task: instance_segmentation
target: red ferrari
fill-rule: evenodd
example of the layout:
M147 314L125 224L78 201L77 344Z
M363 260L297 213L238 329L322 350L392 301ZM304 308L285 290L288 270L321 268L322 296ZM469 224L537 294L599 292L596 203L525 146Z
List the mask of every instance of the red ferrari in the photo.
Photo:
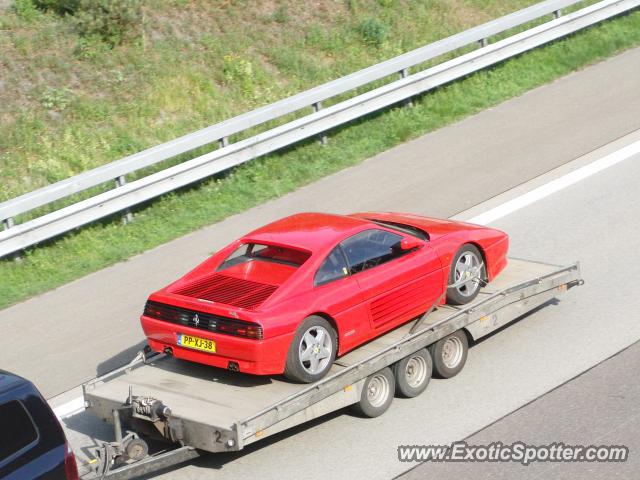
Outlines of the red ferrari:
M150 296L140 321L151 348L186 360L242 372L261 375L282 374L295 381L314 382L327 373L336 357L424 313L435 303L466 304L477 296L481 282L490 282L507 264L508 237L504 232L483 226L406 214L369 212L344 216L318 213L302 213L276 221L250 233L219 251L180 279Z

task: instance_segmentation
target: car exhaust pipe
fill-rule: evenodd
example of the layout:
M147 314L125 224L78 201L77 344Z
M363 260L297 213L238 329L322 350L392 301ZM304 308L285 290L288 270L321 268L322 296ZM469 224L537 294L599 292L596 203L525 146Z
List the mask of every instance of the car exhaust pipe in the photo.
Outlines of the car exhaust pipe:
M173 356L173 349L171 347L166 346L163 350L164 354L171 356Z
M235 372L239 372L240 370L239 365L238 363L233 361L229 361L228 366L228 370Z

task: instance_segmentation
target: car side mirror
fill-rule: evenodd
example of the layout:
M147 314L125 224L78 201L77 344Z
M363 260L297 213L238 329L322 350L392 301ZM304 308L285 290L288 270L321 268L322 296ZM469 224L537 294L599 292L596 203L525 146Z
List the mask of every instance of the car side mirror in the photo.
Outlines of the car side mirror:
M408 251L419 248L423 245L422 241L416 238L408 238L406 237L402 239L400 243L400 247L402 251Z

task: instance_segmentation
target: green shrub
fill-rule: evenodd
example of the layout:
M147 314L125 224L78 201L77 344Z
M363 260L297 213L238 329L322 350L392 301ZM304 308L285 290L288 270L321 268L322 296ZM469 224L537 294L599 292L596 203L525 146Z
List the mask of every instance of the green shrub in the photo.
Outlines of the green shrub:
M62 111L66 109L71 101L74 93L68 88L59 88L47 87L40 97L41 104L45 109L50 110Z
M367 18L360 23L358 30L366 44L380 46L387 40L389 27L384 23L376 18Z
M78 57L89 60L95 60L100 58L104 54L111 50L111 46L104 42L101 36L93 34L81 37L78 41L76 48L74 52Z
M38 14L36 7L32 1L33 0L14 0L13 8L19 18L27 22L30 22L34 20Z
M52 11L60 15L71 15L75 17L75 23L79 34L87 40L91 47L97 38L112 47L121 43L128 39L138 37L142 30L142 11L141 6L142 0L15 0L15 8L20 16L32 15L29 10L29 6L32 5L42 10ZM83 52L87 50L87 45L79 45L79 50Z
M289 16L288 11L286 6L282 5L281 4L274 12L272 16L272 19L276 22L282 24L286 24L289 20Z
M64 15L69 14L73 15L76 11L79 5L80 0L33 0L33 4L38 8L42 10L47 10L52 11L60 15Z
M229 85L237 84L240 88L245 96L250 96L255 90L253 66L249 61L235 54L229 54L223 56L223 73L226 80Z
M140 0L81 0L75 15L77 28L81 36L88 38L99 38L110 46L114 46L139 36L142 30L142 12Z

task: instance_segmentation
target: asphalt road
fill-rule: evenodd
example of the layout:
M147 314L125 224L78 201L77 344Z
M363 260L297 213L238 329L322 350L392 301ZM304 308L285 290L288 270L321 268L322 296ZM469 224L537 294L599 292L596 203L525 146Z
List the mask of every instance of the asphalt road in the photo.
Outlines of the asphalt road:
M635 49L502 104L463 121L398 147L295 192L79 280L0 312L0 333L7 335L17 333L31 339L31 343L13 342L3 347L1 363L3 367L33 379L48 398L126 362L144 339L137 318L149 293L171 281L198 263L208 254L247 231L268 221L293 212L309 210L344 212L373 209L407 211L435 216L449 216L477 204L640 127L640 67L640 49Z
M412 400L397 399L382 417L366 420L340 412L249 447L241 453L208 456L184 467L166 473L159 478L205 479L214 471L217 478L253 478L258 471L262 478L291 478L303 475L308 478L390 478L412 467L397 460L397 445L446 444L466 437L472 443L484 443L487 438L509 443L515 439L538 445L558 441L573 444L626 444L632 449L640 443L635 426L640 408L632 395L637 395L636 375L637 357L629 357L631 349L599 367L597 380L571 379L640 339L640 325L633 314L640 306L627 267L634 254L628 248L640 242L640 200L635 192L640 175L640 154L505 217L493 224L511 233L511 255L563 264L579 258L586 284L474 346L462 374L450 380L433 380L425 394ZM622 464L582 464L523 467L509 463L504 472L546 477L550 472L577 479L590 472L599 477L634 478L637 466L633 461ZM560 176L640 138L640 132L504 194L460 215L466 218ZM86 412L65 420L72 443L77 447L91 445L90 436L108 439L112 432ZM425 478L443 471L490 478L501 467L492 465L472 464L426 464L410 472L410 478ZM558 390L530 405L510 417L505 416L559 386ZM479 434L474 433L497 421Z
M3 346L2 366L33 379L48 397L63 392L128 360L143 338L136 319L148 293L183 273L216 248L261 223L295 211L314 210L342 212L370 209L409 211L436 216L450 216L520 185L550 170L640 128L640 50L636 49L536 90L459 123L399 147L293 193L26 302L0 312L0 324L4 334L19 332L40 340L28 347L18 342ZM448 381L434 381L428 393L414 400L398 400L384 416L370 421L338 413L238 454L205 458L162 478L206 478L213 473L220 478L352 477L357 478L389 478L408 469L395 458L397 444L445 443L467 436L534 399L640 338L640 325L631 314L640 304L630 280L637 255L639 208L636 191L640 170L636 157L498 221L496 225L511 233L513 255L560 263L581 259L588 284L570 293L563 302L548 307L472 348L464 373ZM66 420L74 447L87 446L85 434L96 436L107 434L84 413Z
M461 478L488 479L517 479L528 480L554 478L587 478L592 480L635 479L640 468L640 435L640 385L636 374L640 366L640 343L636 343L576 378L465 439L469 445L487 445L493 442L501 442L507 445L519 441L531 445L545 445L562 442L566 445L626 445L631 453L626 463L534 463L526 466L518 463L423 463L397 478L401 480L414 480L432 478L457 480Z
M548 306L479 343L470 350L467 366L459 376L449 380L434 380L425 395L409 400L397 399L382 417L366 420L345 413L332 416L270 441L250 447L243 453L208 457L158 478L205 479L214 471L217 479L253 479L258 471L261 478L324 478L383 479L400 474L411 466L397 460L397 445L446 444L466 437L531 401L640 339L640 324L633 313L640 307L640 298L635 293L635 281L629 281L628 263L633 256L628 247L640 243L640 200L637 195L637 185L640 178L640 159L639 155L504 218L493 224L511 233L513 256L562 263L580 259L586 284L568 293L560 302ZM595 443L601 438L589 426L591 419L586 415L582 420L585 432L580 443ZM606 467L620 478L631 478L631 463ZM612 425L620 421L620 411L604 411L600 414L612 416ZM616 444L624 441L614 435L606 440ZM551 415L543 421L558 422Z

